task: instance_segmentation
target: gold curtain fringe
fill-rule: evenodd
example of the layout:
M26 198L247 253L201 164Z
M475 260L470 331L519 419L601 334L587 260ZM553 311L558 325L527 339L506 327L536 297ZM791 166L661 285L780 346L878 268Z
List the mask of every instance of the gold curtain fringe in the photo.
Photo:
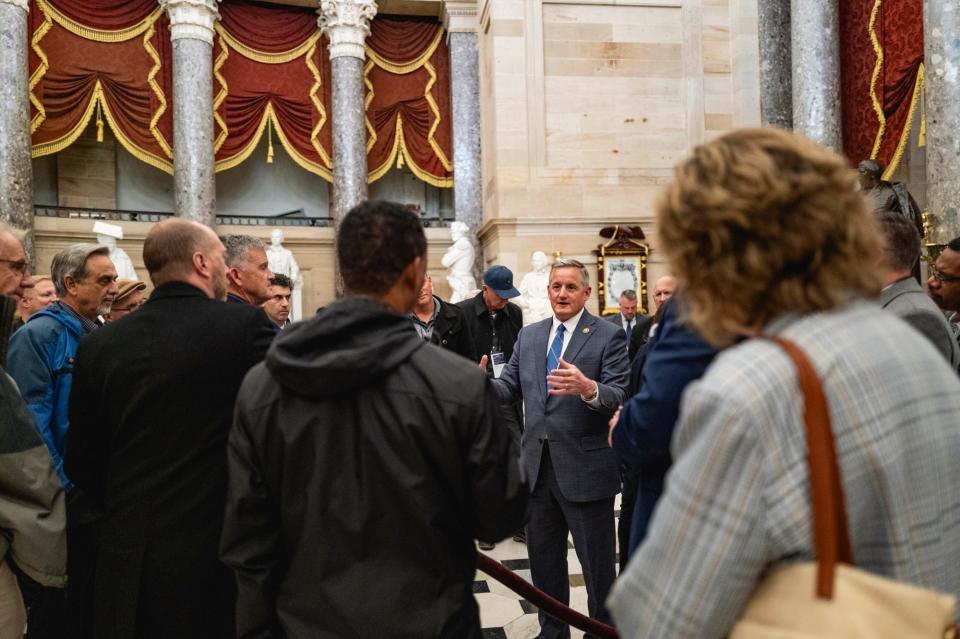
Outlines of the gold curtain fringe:
M367 94L364 101L365 125L368 133L368 137L366 147L366 153L368 154L376 143L378 137L375 129L369 119L368 114L369 107L375 96L375 87L369 79L369 73L375 67L374 61L370 60L365 64L363 80L367 90Z
M432 149L446 171L452 172L452 164L436 141L434 136L441 122L441 114L438 106L432 95L432 89L437 80L437 74L433 65L428 62L424 65L430 77L425 89L424 95L427 102L434 115L434 121L429 130L427 138Z
M875 0L871 13L868 29L870 40L876 56L876 60L871 77L870 90L870 96L873 107L878 120L878 129L870 157L875 160L879 151L886 126L886 120L882 105L876 93L877 83L882 70L884 58L884 53L875 29L875 24L881 8L882 0Z
M884 172L882 178L887 181L893 176L899 164L906 149L910 135L918 101L922 99L925 83L925 68L922 62L918 68L913 95L912 96L908 113L897 147L891 160ZM921 119L921 139L925 144L925 122Z
M382 178L396 161L397 168L402 168L405 161L412 173L419 179L438 188L453 188L453 178L440 178L433 175L418 165L413 159L406 145L402 127L402 116L398 114L396 120L395 136L393 146L384 163L379 167L368 174L368 183L372 183Z
M234 156L216 161L215 166L215 172L220 172L236 167L250 157L259 143L269 122L287 153L302 168L321 177L329 182L333 179L332 173L324 167L300 155L289 142L277 120L272 103L268 103L256 132L247 145L238 153Z
M322 87L322 80L319 69L313 61L317 51L317 45L315 42L305 56L306 65L311 74L314 79L314 83L311 87L309 94L310 99L319 115L318 122L311 132L311 144L328 169L332 167L332 163L328 155L321 145L319 138L320 133L327 120L325 108L319 96L319 92Z
M302 56L316 46L322 34L318 31L294 48L284 52L274 53L260 51L242 43L225 28L221 23L217 23L214 28L221 38L221 45L224 41L230 48L247 58L265 64L281 64L290 62Z
M101 117L99 113L102 108L102 116L124 148L136 158L169 174L173 174L173 167L171 163L139 148L126 136L116 122L110 110L103 91L102 86L98 80L95 84L84 113L73 128L63 136L57 139L33 146L31 155L35 158L59 152L67 148L75 142L89 125L94 116ZM97 140L102 141L100 134Z
M40 41L49 32L53 25L51 17L41 10L44 19L31 38L31 47L37 55L40 61L37 68L29 79L29 100L38 111L31 122L31 134L35 132L46 118L46 112L41 100L34 93L35 88L42 80L49 68L49 61L45 53L40 46Z
M439 27L433 40L424 52L411 61L404 63L400 63L383 58L367 45L366 50L367 57L379 67L391 73L402 75L410 73L417 70L427 63L434 53L441 42L443 37L444 31L443 27Z
M156 78L162 68L162 63L158 53L150 42L157 31L152 23L143 38L144 48L155 64L147 74L147 83L160 103L152 117L149 125L149 129L154 138L169 160L173 160L172 149L164 138L158 127L158 123L167 109L167 102L163 91Z
M58 25L79 36L92 41L108 43L127 41L139 35L151 27L163 12L163 8L159 6L141 21L129 27L117 30L109 30L99 29L80 24L63 14L45 0L35 0L38 7L46 15L52 18Z
M219 41L221 52L217 57L214 63L213 71L214 77L220 86L220 90L216 96L213 103L213 115L215 123L220 127L220 132L217 136L214 145L214 153L216 154L225 142L228 136L228 127L225 120L219 113L219 109L228 96L228 87L227 82L221 71L229 56L229 50L226 46L222 37Z

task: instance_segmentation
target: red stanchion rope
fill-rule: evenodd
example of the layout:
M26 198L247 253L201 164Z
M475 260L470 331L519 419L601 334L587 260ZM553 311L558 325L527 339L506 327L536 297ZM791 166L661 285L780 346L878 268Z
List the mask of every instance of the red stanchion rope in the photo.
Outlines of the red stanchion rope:
M619 639L615 628L584 615L566 606L554 598L533 586L514 572L497 561L482 553L477 553L477 568L498 581L542 611L560 621L575 627L600 639Z

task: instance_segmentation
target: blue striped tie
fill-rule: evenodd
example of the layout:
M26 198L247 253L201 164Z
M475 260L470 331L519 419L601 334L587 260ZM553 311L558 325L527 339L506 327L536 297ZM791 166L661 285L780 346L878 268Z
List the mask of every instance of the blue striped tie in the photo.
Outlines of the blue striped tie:
M565 328L564 324L560 324L557 329L555 337L548 352L547 359L547 374L550 375L552 370L559 368L559 362L563 347Z

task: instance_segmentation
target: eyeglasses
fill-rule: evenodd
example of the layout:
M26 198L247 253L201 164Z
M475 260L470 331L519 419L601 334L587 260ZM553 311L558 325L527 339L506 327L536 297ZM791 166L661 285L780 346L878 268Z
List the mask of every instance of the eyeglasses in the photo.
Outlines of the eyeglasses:
M118 307L114 306L111 308L111 312L116 311L126 311L130 312L135 311L141 307L142 307L145 302L141 302L139 303L133 304L127 307Z
M10 269L22 275L25 274L29 267L29 264L25 261L15 261L7 259L0 258L0 262L3 262L9 264Z
M931 265L929 270L932 277L941 283L946 282L960 281L960 275L955 275L945 274L939 271L936 267Z

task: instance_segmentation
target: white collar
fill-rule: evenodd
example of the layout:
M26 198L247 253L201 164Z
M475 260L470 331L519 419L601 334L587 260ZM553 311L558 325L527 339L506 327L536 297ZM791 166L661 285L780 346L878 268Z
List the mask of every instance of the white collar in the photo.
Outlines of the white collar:
M566 333L572 335L575 331L585 310L585 307L574 316L563 322L560 322L554 314L553 319L552 332L555 334L558 327L561 323L564 325Z

